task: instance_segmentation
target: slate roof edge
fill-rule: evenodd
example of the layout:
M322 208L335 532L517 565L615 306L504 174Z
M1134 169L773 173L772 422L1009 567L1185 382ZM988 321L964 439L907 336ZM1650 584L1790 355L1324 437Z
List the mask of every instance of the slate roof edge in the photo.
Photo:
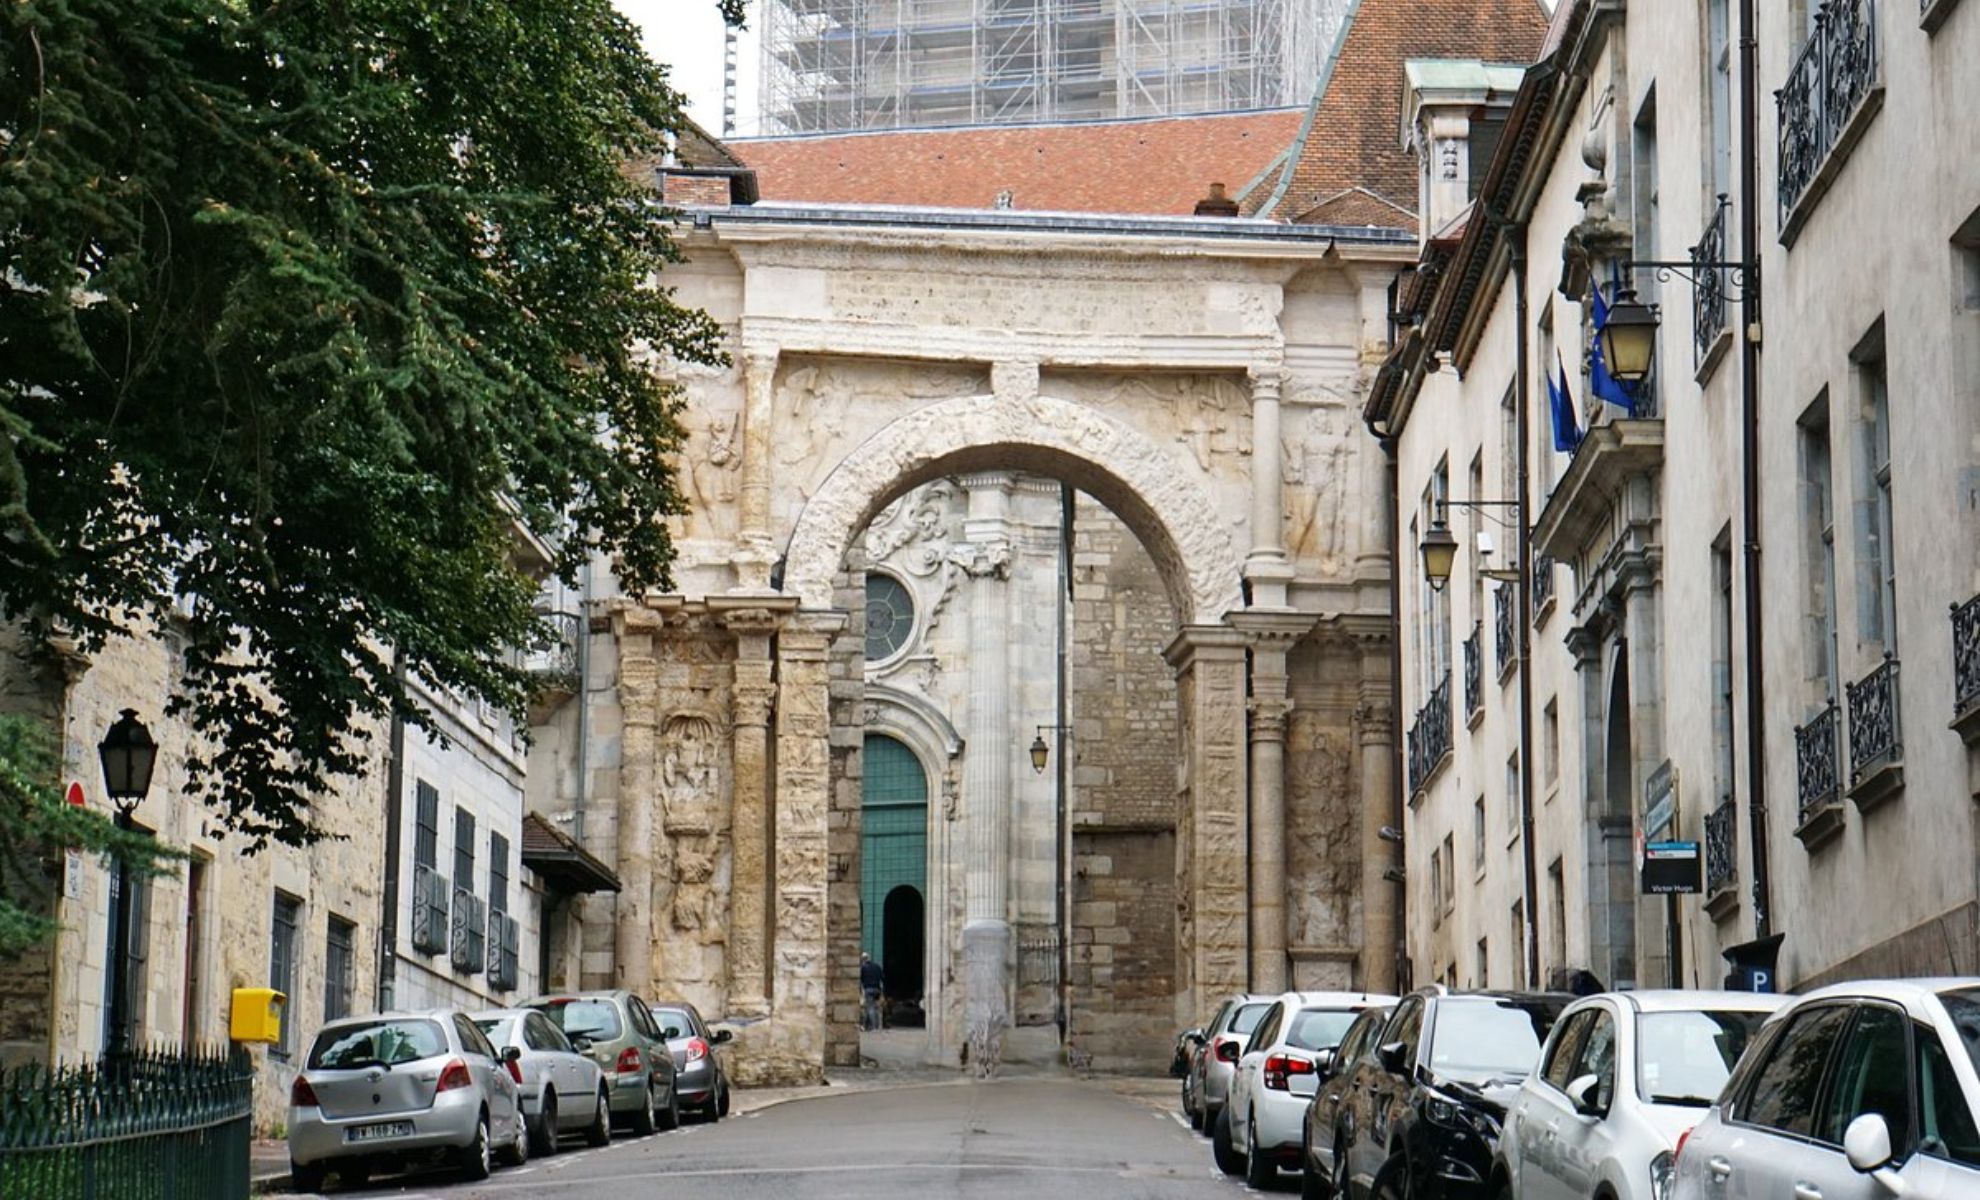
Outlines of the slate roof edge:
M1115 234L1307 243L1345 242L1384 245L1414 244L1415 235L1410 231L1374 226L1295 225L1255 218L1220 218L1177 215L1127 214L866 205L844 206L763 201L746 208L703 208L692 213L695 226L706 228L718 223L774 224L1030 232Z

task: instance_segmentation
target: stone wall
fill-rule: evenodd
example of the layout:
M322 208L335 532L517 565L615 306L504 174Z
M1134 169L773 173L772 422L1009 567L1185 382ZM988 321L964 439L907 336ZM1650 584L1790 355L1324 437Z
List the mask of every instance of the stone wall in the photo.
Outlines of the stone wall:
M856 549L846 571L837 579L836 604L850 614L846 625L832 641L829 666L831 697L831 810L828 817L828 970L826 1066L855 1066L859 1063L861 895L865 648L865 555Z
M1175 835L1172 829L1077 829L1073 835L1069 1040L1091 1055L1096 1069L1155 1072L1167 1067L1173 1038L1176 993L1175 884Z

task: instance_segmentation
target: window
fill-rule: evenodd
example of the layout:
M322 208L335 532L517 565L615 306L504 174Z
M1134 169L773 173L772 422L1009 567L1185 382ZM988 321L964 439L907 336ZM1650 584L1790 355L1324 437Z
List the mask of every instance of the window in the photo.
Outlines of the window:
M1480 988L1489 987L1489 960L1488 939L1480 938L1476 945L1476 975L1473 985Z
M434 786L422 780L416 782L416 822L414 847L415 865L437 870L438 822L439 794Z
M353 980L355 925L332 915L328 920L324 977L324 1018L326 1022L336 1020L351 1013Z
M1638 1094L1645 1102L1709 1105L1723 1090L1732 1070L1758 1031L1764 1014L1748 1011L1677 1010L1642 1014L1637 1021Z
M1731 192L1731 44L1728 0L1707 0L1706 43L1706 110L1708 114L1710 139L1704 173L1708 191L1705 201L1707 216L1717 204L1717 197Z
M1556 431L1551 405L1547 405L1544 418L1530 422L1528 436L1538 439L1538 453L1532 455L1531 459L1540 495L1544 497L1551 494L1559 467L1557 460L1561 453L1556 447ZM1550 297L1542 303L1537 324L1538 338L1538 374L1545 377L1547 372L1560 370L1564 364L1556 348L1552 301ZM1517 482L1515 482L1508 496L1517 496ZM1545 395L1543 382L1541 394Z
M1858 374L1860 409L1861 514L1858 531L1859 601L1859 626L1863 639L1886 653L1897 653L1895 542L1893 536L1890 412L1881 321L1853 354Z
M1711 566L1714 591L1712 669L1712 725L1715 795L1722 800L1730 798L1734 791L1733 736L1734 711L1732 630L1734 624L1730 527L1721 530L1711 549Z
M1446 834L1443 845L1443 861L1445 874L1442 889L1444 912L1447 916L1455 910L1455 859L1454 834Z
M1949 1055L1934 1030L1919 1028L1914 1032L1919 1051L1918 1076L1918 1108L1921 1120L1919 1150L1925 1154L1972 1166L1980 1166L1980 1131L1965 1101Z
M509 844L504 835L490 831L490 844L489 871L490 876L489 907L492 913L504 914L508 912L509 877Z
M1597 1008L1592 1011L1592 1020L1583 1039L1570 1080L1593 1074L1597 1080L1597 1086L1592 1098L1596 1107L1606 1110L1612 1102L1615 1094L1616 1068L1616 1023L1607 1009Z
M1564 1022L1558 1023L1558 1029L1546 1053L1541 1072L1542 1079L1557 1090L1564 1091L1574 1077L1574 1069L1579 1057L1580 1040L1594 1018L1593 1010L1581 1010Z
M1519 448L1517 398L1515 389L1510 384L1501 401L1500 463L1501 477L1499 488L1500 497L1517 497L1519 483L1518 474L1518 452Z
M1828 406L1826 389L1802 416L1799 426L1804 561L1804 625L1809 655L1806 677L1815 693L1812 698L1818 708L1839 696L1835 599L1835 539Z
M1900 1160L1912 1150L1911 1098L1913 1089L1910 1074L1912 1058L1907 1040L1909 1021L1902 1012L1879 1004L1861 1005L1840 1053L1815 1136L1829 1144L1842 1145L1845 1128L1860 1114L1875 1113L1884 1117L1893 1151Z
M1524 968L1526 949L1526 930L1523 900L1515 900L1511 907L1511 936L1509 942L1516 956L1513 974L1517 979Z
M299 899L278 891L274 896L269 977L271 987L287 996L293 996L298 954L300 949L297 935L301 904ZM283 1060L289 1059L294 1047L293 1022L285 1019L280 1024L280 1039L270 1050L271 1054Z
M1269 1047L1276 1041L1279 1029L1284 1017L1284 1005L1274 1004L1254 1031L1247 1044L1247 1049Z
M869 572L865 582L865 607L866 615L865 652L867 660L876 662L892 657L906 645L914 627L914 603L908 590L897 578L882 572Z
M1474 847L1473 863L1481 871L1485 864L1486 855L1487 825L1484 796L1475 798L1473 819Z
M1549 955L1548 966L1564 968L1567 964L1566 935L1567 926L1565 882L1563 860L1556 857L1548 867L1548 877L1552 907L1548 944Z
M455 817L454 865L453 880L456 890L474 891L475 822L473 815L464 807L457 807Z
M1448 591L1423 585L1420 589L1422 622L1425 633L1423 645L1423 692L1426 696L1448 676L1451 662L1450 619ZM1448 522L1447 502L1449 498L1448 461L1440 459L1425 490L1422 503L1421 522L1425 530L1438 521Z
M1514 751L1508 758L1505 771L1505 783L1507 822L1508 831L1516 837L1521 827L1520 821L1521 785L1518 751Z
M1639 260L1660 258L1660 171L1657 122L1657 90L1652 83L1633 123L1631 154L1631 189L1632 255ZM1656 393L1660 379L1661 342L1652 360L1649 376L1633 390L1638 413L1658 411ZM1654 298L1658 293L1654 270L1639 268L1636 284L1646 298Z
M1761 1127L1808 1137L1814 1133L1816 1103L1823 1073L1848 1014L1847 1007L1834 1005L1809 1009L1792 1018L1793 1024L1773 1042L1767 1059L1756 1074L1744 1103L1737 1105L1735 1119Z
M1543 781L1550 789L1557 783L1559 774L1560 736L1557 700L1550 697L1544 706L1543 721Z
M1485 615L1484 577L1480 569L1487 564L1480 561L1478 536L1483 530L1485 509L1474 504L1469 512L1470 544L1468 552L1472 566L1469 617L1474 624L1483 622ZM1468 497L1474 500L1485 500L1484 485L1483 451L1479 450L1472 458L1468 474Z
M1415 998L1406 998L1383 1035L1383 1044L1400 1043L1403 1047L1403 1059L1406 1063L1414 1061L1420 1036L1423 1016L1423 1001Z
M1432 849L1430 869L1432 888L1432 928L1440 926L1445 907L1443 892L1444 877L1442 860L1443 850L1441 846Z

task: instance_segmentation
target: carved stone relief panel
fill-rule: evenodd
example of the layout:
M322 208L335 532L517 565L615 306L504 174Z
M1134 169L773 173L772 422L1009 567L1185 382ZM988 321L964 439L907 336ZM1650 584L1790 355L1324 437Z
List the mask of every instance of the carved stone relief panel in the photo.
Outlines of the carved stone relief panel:
M801 506L840 462L873 432L899 416L928 401L983 393L987 388L987 369L969 364L893 362L788 356L780 366L774 409L775 432L772 455L777 504L786 510L774 515L785 528L795 516L795 506Z
M1283 483L1287 551L1299 566L1327 577L1342 574L1353 562L1356 519L1367 506L1356 487L1358 425L1355 412L1342 402L1289 408L1283 416Z
M1289 943L1295 947L1342 947L1355 943L1359 922L1354 899L1360 886L1359 821L1351 785L1353 774L1346 715L1296 706L1290 717L1287 748L1287 876Z

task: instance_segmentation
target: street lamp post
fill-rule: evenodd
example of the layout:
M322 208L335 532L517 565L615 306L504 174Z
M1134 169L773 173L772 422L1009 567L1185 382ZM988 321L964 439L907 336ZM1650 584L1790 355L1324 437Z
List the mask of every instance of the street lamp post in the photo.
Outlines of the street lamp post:
M134 829L133 812L148 791L157 757L157 745L134 710L125 708L97 747L107 794L115 809L115 825L124 831ZM128 975L132 929L132 883L126 861L119 856L114 869L106 990L106 1055L117 1056L129 1049L131 1014L131 982Z

